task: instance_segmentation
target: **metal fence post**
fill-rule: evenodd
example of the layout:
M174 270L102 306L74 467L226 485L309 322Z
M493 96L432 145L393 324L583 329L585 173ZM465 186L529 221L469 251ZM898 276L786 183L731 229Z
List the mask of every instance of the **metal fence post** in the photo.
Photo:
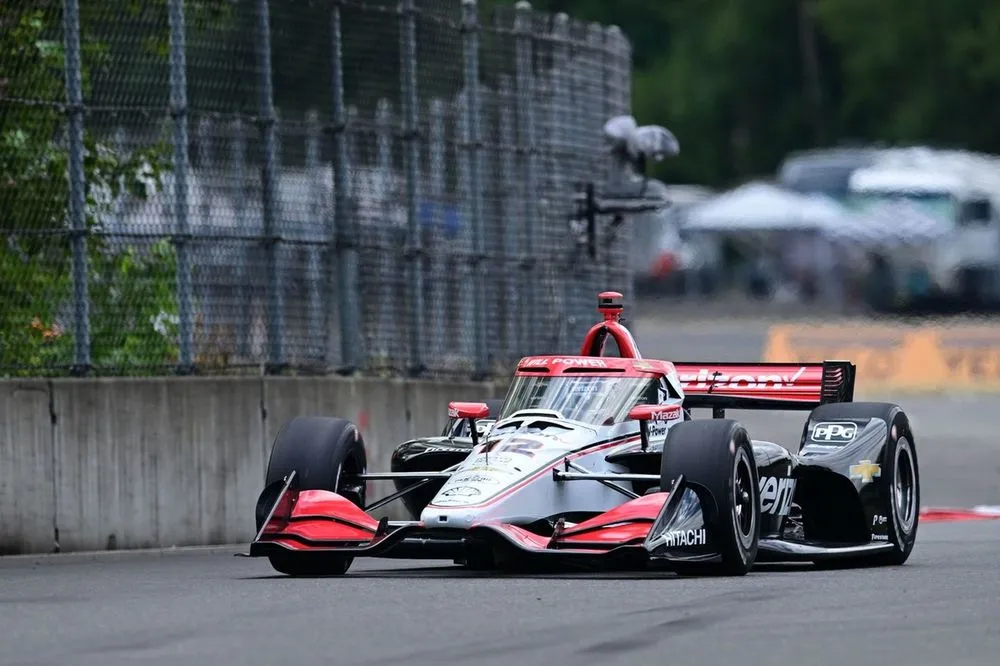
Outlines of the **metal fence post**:
M69 203L71 223L71 246L72 262L74 354L72 374L86 374L91 368L91 355L89 321L88 265L86 236L87 224L85 208L86 186L83 165L84 146L82 81L78 0L64 0L64 39L65 45L66 91L68 107L69 138Z
M174 209L175 219L174 242L177 254L177 281L179 317L180 353L177 370L178 374L187 374L193 371L193 315L191 270L188 243L190 239L188 184L188 169L189 163L188 148L185 22L183 0L170 0L169 11L170 35L170 56L171 110L173 121L174 165Z
M503 241L503 260L496 280L503 288L497 291L500 301L497 311L503 313L504 318L499 327L503 329L503 357L506 361L518 352L518 321L522 315L519 307L518 290L518 275L516 270L509 270L509 265L518 255L518 231L516 223L519 213L517 179L515 163L516 155L513 147L517 146L511 102L514 98L513 86L509 74L500 74L498 92L499 105L498 130L500 161L499 175L500 185L500 223Z
M327 231L331 249L336 252L338 275L338 293L341 347L341 372L345 374L353 373L362 364L359 346L361 338L358 287L357 219L351 204L347 136L347 115L344 102L342 36L340 12L340 0L331 9L332 96L333 168L335 199L334 209ZM328 289L326 317L332 316L333 297L332 290ZM333 252L329 252L326 269L328 276L332 277Z
M462 25L463 35L467 124L469 136L468 142L470 177L472 245L471 263L473 286L474 358L474 378L486 377L488 360L485 342L485 301L483 271L485 248L482 210L481 153L481 143L479 81L479 68L478 9L476 0L463 0L462 6L463 10Z
M532 244L533 227L538 217L537 203L535 124L532 19L532 6L527 0L521 0L516 4L515 25L517 112L519 134L518 143L522 174L522 200L523 204L519 270L519 283L521 314L519 318L521 329L518 341L518 354L523 354L537 343L531 336L535 319L534 315L535 301L534 270Z
M618 27L612 25L604 29L603 51L604 61L604 92L605 120L616 115L628 113L630 108L631 57L627 40ZM617 240L624 253L616 257L613 244L608 244L608 271L619 270L623 279L613 287L622 292L627 310L632 311L634 299L633 271L627 262L634 226L627 221L619 228ZM634 321L632 332L636 333Z
M454 353L454 349L445 346L448 311L447 302L449 273L447 269L446 240L442 230L446 224L445 215L446 144L445 139L446 111L444 102L439 99L433 99L430 104L429 115L429 144L428 157L429 199L433 206L432 244L430 286L430 307L432 311L430 325L432 336L429 342L431 352L434 358L441 359L445 352Z
M324 326L323 307L323 289L321 251L314 242L318 241L316 230L322 229L323 222L320 153L320 129L318 112L311 108L306 115L307 130L305 159L309 193L309 213L307 217L307 232L308 242L306 249L308 260L307 282L308 286L308 308L309 334L308 352L310 361L322 361L330 331Z
M584 56L579 63L577 81L580 85L579 94L582 99L600 100L600 103L588 105L578 104L583 112L581 126L586 129L587 136L600 136L603 123L609 118L607 100L604 95L604 39L603 28L600 24L591 22L587 25ZM621 288L615 281L614 269L614 234L621 233L621 228L614 230L602 222L599 226L599 234L594 274L596 279L592 289L595 293L610 289L617 290ZM599 164L599 171L595 174L587 176L587 180L599 181L605 185L599 186L598 191L603 191L608 181L608 159L600 160L600 152L594 149L594 143L581 137L580 151L586 153L590 162Z
M405 346L404 338L406 326L401 327L399 283L400 267L400 259L396 251L399 241L398 228L394 223L393 157L394 119L392 104L387 98L381 98L376 102L375 119L376 155L375 162L376 186L370 194L378 204L380 213L374 222L377 251L376 256L375 287L372 291L377 305L375 312L375 338L377 347L373 350L380 360L380 364L392 366L400 349ZM369 361L374 360L370 354Z
M247 359L251 352L250 348L251 332L253 324L252 306L253 302L253 290L249 270L252 254L250 243L244 240L249 234L246 215L246 139L242 118L236 117L230 125L231 142L230 147L230 160L232 176L237 185L238 194L234 199L234 212L241 238L239 249L236 255L243 258L238 262L237 275L238 294L237 313L237 355Z
M257 48L260 82L260 117L258 122L263 134L262 199L263 209L263 234L266 251L266 270L268 341L268 364L270 372L280 371L284 364L283 286L278 264L280 237L276 228L276 174L277 166L275 161L276 145L276 123L273 99L269 5L267 0L258 0L258 25Z
M568 41L569 37L569 16L564 13L557 13L554 18L549 37L552 44L552 61L549 77L550 82L549 123L551 154L551 191L548 195L550 205L555 205L554 215L556 219L568 210L572 185L566 173L570 164L570 144L566 120L569 115L570 94ZM558 324L558 337L555 347L560 350L571 350L572 341L580 339L577 330L580 323L577 319L578 310L573 288L578 282L586 279L586 269L579 260L581 250L572 238L573 247L567 248L565 255L564 274L559 276L556 290L561 305L558 310L561 320ZM572 276L569 280L566 275Z
M419 149L416 29L416 8L414 0L402 0L400 4L400 64L403 116L403 139L405 143L405 158L408 235L404 257L409 267L410 309L410 374L421 374L426 368L423 358L424 304L423 283L423 251L418 207Z

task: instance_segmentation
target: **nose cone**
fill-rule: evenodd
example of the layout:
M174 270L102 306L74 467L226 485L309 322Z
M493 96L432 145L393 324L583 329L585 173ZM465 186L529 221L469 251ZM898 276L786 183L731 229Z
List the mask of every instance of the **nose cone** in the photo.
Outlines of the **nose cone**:
M446 508L429 506L424 509L421 514L421 520L427 528L436 528L434 527L446 528L467 529L471 527L477 518L477 511L467 508Z

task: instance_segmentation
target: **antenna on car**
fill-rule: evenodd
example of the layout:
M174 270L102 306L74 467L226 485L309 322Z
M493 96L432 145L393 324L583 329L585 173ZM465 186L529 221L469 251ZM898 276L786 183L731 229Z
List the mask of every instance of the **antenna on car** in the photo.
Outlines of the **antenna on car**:
M712 393L713 390L718 378L722 374L718 371L714 371L712 375L712 381L707 390L706 393Z

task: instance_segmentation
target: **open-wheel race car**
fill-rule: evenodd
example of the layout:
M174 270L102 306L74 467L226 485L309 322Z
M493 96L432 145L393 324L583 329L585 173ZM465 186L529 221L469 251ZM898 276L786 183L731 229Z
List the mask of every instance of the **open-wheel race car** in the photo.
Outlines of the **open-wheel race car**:
M521 358L503 401L449 403L449 422L439 435L401 443L394 451L389 472L368 472L363 435L356 425L341 418L299 417L285 424L275 439L256 513L257 533L250 546L250 557L268 557L273 568L288 575L344 574L357 556L445 559L476 569L519 569L541 564L563 567L654 568L694 574L744 575L759 561L801 561L847 565L900 565L910 556L918 527L919 477L915 441L907 415L897 404L853 402L855 366L847 361L790 364L669 362L642 358L631 334L621 322L622 294L607 292L598 295L603 320L590 329L577 356L553 355ZM740 422L726 417L725 410L808 410L797 452L769 441L754 439ZM400 498L413 520L378 519L371 512ZM395 492L368 504L365 491L371 481L394 482ZM692 419L694 409L710 409L712 418ZM609 338L620 355L603 356Z

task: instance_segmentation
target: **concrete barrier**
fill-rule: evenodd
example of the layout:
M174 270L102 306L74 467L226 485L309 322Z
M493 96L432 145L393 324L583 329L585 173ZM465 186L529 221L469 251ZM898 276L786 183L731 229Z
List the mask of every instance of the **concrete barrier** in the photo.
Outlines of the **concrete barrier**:
M397 380L332 378L235 378L61 379L49 381L0 381L0 554L204 545L247 541L254 532L253 514L271 444L282 424L297 415L337 415L357 422L365 437L370 469L386 470L393 447L409 438L437 434L445 422L447 401L483 399L502 395L504 385ZM379 482L369 486L372 500L392 491L391 483ZM382 515L401 517L400 508L390 504Z
M51 395L48 381L10 381L0 383L0 554L24 552L47 552L53 549L55 524L53 422L50 404Z

